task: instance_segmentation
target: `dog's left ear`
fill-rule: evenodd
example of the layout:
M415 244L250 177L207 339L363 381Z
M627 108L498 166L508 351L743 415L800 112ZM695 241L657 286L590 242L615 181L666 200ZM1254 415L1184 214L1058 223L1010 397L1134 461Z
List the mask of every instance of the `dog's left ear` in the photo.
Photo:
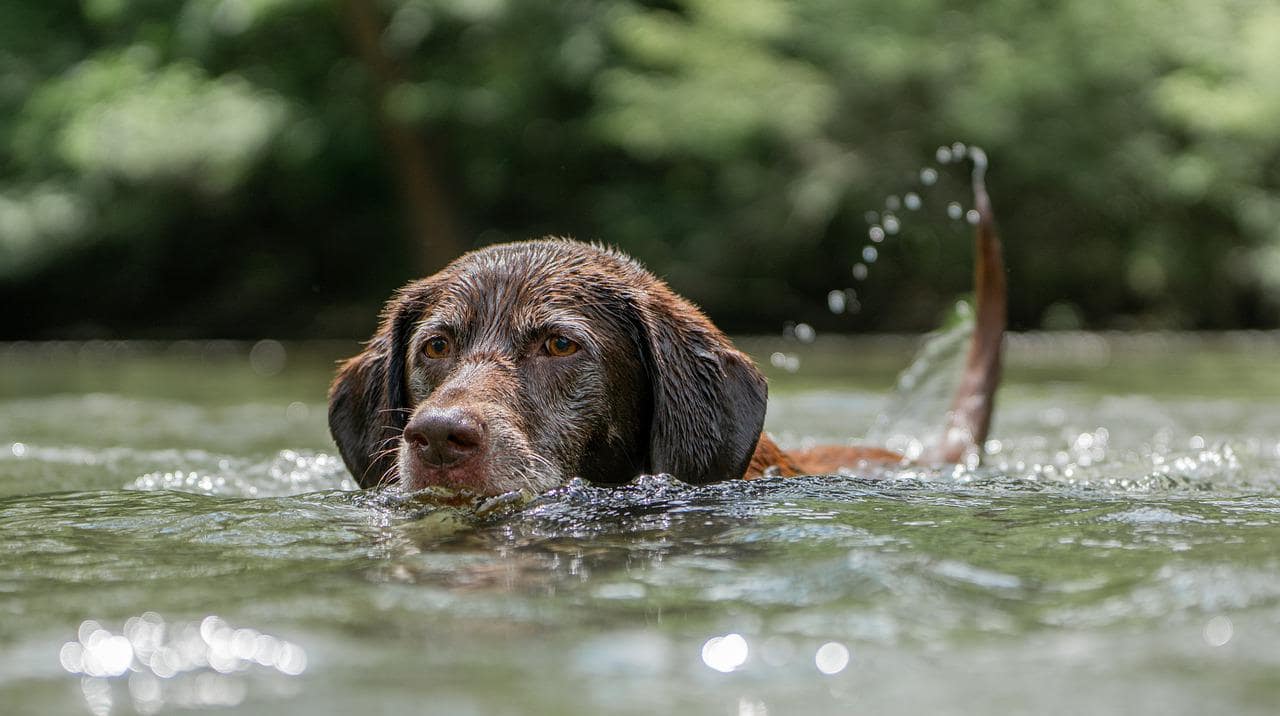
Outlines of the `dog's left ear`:
M688 483L699 484L743 477L763 428L767 398L767 381L748 357L733 347L725 335L705 318L698 309L662 285L645 293L637 306L645 336L641 342L653 390L653 416L650 431L649 472L670 474Z
M420 317L425 301L418 286L411 284L389 301L378 329L364 351L342 364L329 392L329 428L348 469L361 487L371 487L393 479L397 442L401 436L411 408L405 378L408 345L414 324Z

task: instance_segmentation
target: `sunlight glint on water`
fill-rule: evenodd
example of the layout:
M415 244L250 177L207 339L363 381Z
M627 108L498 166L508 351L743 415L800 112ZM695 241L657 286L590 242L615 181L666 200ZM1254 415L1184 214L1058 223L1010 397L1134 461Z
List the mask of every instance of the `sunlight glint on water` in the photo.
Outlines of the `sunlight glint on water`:
M306 653L300 646L250 628L234 628L218 617L210 615L197 624L167 624L160 615L150 612L126 620L121 634L113 634L91 619L80 624L77 640L65 643L58 653L61 666L71 674L82 675L87 707L95 713L110 713L112 701L118 691L107 680L125 678L133 709L142 714L159 713L167 705L185 708L208 708L237 706L246 698L246 677L263 669L289 677L301 675L306 669Z

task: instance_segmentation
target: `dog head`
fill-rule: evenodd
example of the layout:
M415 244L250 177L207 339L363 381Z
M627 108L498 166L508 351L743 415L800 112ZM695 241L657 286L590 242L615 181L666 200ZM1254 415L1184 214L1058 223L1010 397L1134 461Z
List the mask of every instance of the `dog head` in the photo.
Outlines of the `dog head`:
M550 239L493 246L464 255L435 275L407 285L392 298L368 347L341 367L330 391L329 426L348 468L363 487L397 481L409 491L437 485L488 496L524 488L539 493L577 476L600 484L621 484L640 474L668 473L693 484L742 477L760 435L765 412L766 384L760 372L700 311L631 259L618 252L570 240Z

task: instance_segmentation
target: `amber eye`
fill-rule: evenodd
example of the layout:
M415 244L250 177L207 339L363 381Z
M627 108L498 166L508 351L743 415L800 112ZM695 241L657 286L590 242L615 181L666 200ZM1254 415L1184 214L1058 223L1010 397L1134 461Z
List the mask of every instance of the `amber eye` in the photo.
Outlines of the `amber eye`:
M423 352L427 358L434 359L446 358L450 354L451 347L448 339L442 336L433 336L424 343Z
M576 353L580 348L579 344L572 340L563 336L556 336L547 340L545 347L549 355L556 357L565 357Z

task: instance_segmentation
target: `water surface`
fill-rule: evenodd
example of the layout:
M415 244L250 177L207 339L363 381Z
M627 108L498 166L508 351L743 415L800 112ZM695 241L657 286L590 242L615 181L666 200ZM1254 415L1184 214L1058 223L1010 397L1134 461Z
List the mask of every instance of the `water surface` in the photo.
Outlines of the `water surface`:
M656 476L613 491L574 482L521 508L499 508L483 516L423 505L396 494L356 492L326 434L324 392L334 359L354 346L208 343L14 345L0 348L0 699L5 713L149 713L218 708L227 712L511 714L612 713L784 714L907 713L1273 713L1280 698L1280 378L1276 336L1015 336L987 464L980 469L902 470L691 488ZM767 366L774 351L799 357L798 372L774 371L768 428L785 444L847 439L875 430L883 440L906 440L901 426L876 423L903 398L890 389L915 344L910 340L820 341L811 346L759 340L743 342Z

